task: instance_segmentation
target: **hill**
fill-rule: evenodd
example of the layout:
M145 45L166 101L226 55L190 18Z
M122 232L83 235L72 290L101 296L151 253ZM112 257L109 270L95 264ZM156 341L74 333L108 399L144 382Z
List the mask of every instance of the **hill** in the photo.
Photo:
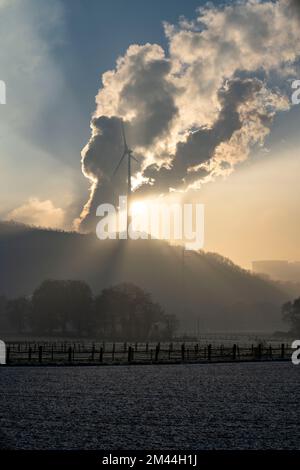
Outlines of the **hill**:
M126 281L134 283L152 294L154 300L158 301L167 312L176 314L181 322L181 328L186 331L192 331L197 323L200 331L211 331L272 330L282 328L280 305L291 297L279 284L263 279L237 266L229 260L214 253L196 252L185 252L184 257L182 249L157 240L112 240L100 241L93 235L34 228L10 222L0 222L0 293L10 297L31 293L44 279L81 279L87 281L96 295L105 287Z

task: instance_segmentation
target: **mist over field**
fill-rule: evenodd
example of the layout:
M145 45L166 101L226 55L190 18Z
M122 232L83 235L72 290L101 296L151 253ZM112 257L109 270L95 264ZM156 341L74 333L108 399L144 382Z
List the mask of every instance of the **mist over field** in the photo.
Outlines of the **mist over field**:
M291 294L283 285L265 280L235 265L227 259L213 253L197 252L183 252L182 247L170 246L167 242L156 240L113 240L99 241L95 236L30 228L26 226L2 223L0 227L0 254L2 262L0 276L1 294L10 297L25 295L30 296L42 281L48 279L66 279L85 280L97 295L102 289L124 282L131 282L151 293L154 300L159 302L164 310L170 314L176 314L184 331L195 331L197 321L201 331L272 331L283 328L281 305L290 298Z

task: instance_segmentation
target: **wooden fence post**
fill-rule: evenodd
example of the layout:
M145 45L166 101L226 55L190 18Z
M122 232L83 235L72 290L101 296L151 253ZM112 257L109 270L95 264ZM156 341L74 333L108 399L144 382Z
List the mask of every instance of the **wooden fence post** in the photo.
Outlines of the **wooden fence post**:
M285 355L285 346L283 342L281 345L281 359L284 359Z
M212 347L210 343L208 346L207 353L208 351L208 359L210 362L211 358Z
M100 347L99 360L100 363L104 362L103 361L103 347Z
M42 363L42 348L43 350L42 346L39 346L38 351L38 359L39 363Z
M6 351L6 364L9 364L10 360L10 346L7 346Z
M128 348L128 362L131 362L132 356L132 348L130 345Z
M115 355L115 343L113 343L112 352L112 361L114 361Z
M155 350L155 360L157 363L159 355L160 347L159 343L158 343Z
M232 354L232 359L235 360L236 360L237 345L235 344L233 345Z
M68 349L68 362L71 363L72 359L72 350L71 345Z
M51 360L53 363L54 357L54 350L53 345L52 343L51 350Z
M94 361L95 355L95 345L93 342L92 349L91 360Z
M262 346L260 343L258 346L258 359L260 360L262 356Z
M183 362L185 359L185 345L184 342L181 346L181 358Z
M28 352L28 360L30 363L32 356L32 349L33 348L29 347Z

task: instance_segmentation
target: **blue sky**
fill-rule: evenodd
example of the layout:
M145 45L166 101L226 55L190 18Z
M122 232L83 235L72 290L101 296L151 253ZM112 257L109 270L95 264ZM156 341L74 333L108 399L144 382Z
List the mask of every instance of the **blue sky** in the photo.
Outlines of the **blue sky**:
M68 90L62 89L42 112L35 128L28 132L34 132L34 137L42 146L46 146L52 153L57 153L69 163L75 166L73 152L78 152L85 144L89 136L89 118L95 107L95 96L101 84L101 77L102 73L115 67L116 58L124 54L130 44L158 43L166 50L168 46L163 29L163 21L176 24L181 15L189 19L193 18L198 7L208 2L201 0L154 0L150 2L138 0L91 0L87 2L82 0L60 0L59 4L61 8L61 19L55 27L41 32L47 42L52 43L51 54L64 78ZM293 113L296 117L287 124L286 119L279 120L278 131L285 134L289 133L291 137L295 136L296 119L299 115L298 110L294 109ZM24 4L28 3L31 7L31 11L42 12L45 4L45 0L24 0ZM63 131L69 143L69 152L60 153L61 139L57 138ZM227 3L224 1L213 0L214 5ZM53 37L56 33L59 38L56 45Z
M83 146L89 136L89 118L95 107L95 96L101 83L101 74L107 70L115 68L116 57L124 54L130 44L158 43L167 49L167 43L162 26L163 20L175 24L181 15L192 18L200 5L206 3L200 0L166 0L162 1L154 0L150 2L138 0L91 0L87 3L81 0L62 0L61 4L63 8L63 36L62 40L53 51L55 59L63 71L64 77L68 84L72 106L76 103L76 116L72 116L75 121L76 133L74 137L73 128L65 130L72 133L77 145ZM52 132L61 132L61 121L57 121L57 104L56 102L52 114L47 108L46 112ZM55 139L50 139L49 144L55 146ZM42 137L44 143L47 137L44 133Z
M1 201L0 216L33 195L43 199L52 197L57 205L59 197L66 198L63 189L72 193L69 199L84 202L87 196L88 183L82 176L80 169L80 152L90 136L89 118L95 109L95 96L101 84L101 74L107 70L114 68L117 57L124 54L130 44L158 43L166 48L167 44L163 29L163 21L176 23L181 15L192 18L197 7L204 3L198 0L154 0L150 2L135 0L54 0L50 2L43 0L13 0L9 2L2 0L0 4L1 11L0 22L1 49L0 54L0 79L5 80L7 88L7 105L0 107L0 118L4 124L2 144L2 172L7 174L0 190ZM38 183L43 179L43 172L47 174L47 182ZM8 137L13 132L13 140Z

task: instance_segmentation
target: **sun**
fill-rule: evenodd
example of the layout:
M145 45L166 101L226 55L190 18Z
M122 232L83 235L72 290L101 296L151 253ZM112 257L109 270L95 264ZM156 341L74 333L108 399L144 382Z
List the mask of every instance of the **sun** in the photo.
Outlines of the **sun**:
M141 215L146 212L147 206L146 202L139 200L137 201L132 202L131 207L131 214L134 215Z

